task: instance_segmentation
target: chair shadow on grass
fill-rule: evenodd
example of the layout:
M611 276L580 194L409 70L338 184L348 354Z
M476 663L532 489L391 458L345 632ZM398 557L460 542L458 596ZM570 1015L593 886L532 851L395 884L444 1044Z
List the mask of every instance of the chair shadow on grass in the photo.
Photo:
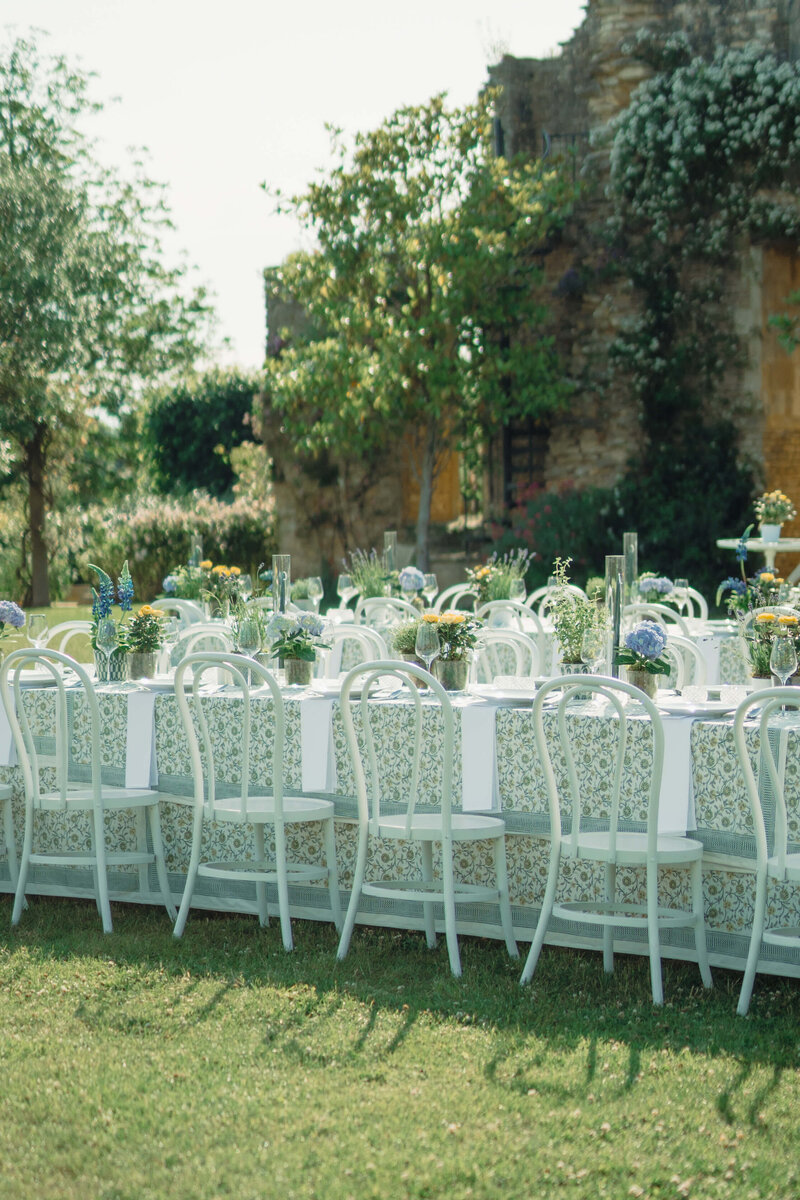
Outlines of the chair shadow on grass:
M586 1053L582 1093L588 1095L602 1070L610 1042L625 1049L626 1065L614 1075L616 1094L631 1092L658 1052L724 1058L737 1069L708 1090L720 1117L730 1125L746 1120L755 1125L767 1099L800 1064L796 1017L800 980L759 975L749 1018L735 1016L741 974L716 968L712 992L699 987L696 964L664 959L665 1006L652 1007L647 957L618 954L613 975L605 976L599 953L545 946L532 986L519 986L519 964L508 959L503 942L466 936L462 940L464 977L452 978L443 937L435 951L427 950L423 932L357 926L347 960L336 963L337 934L327 922L297 921L295 951L284 952L276 919L263 929L251 915L196 911L181 941L176 941L162 909L116 903L113 937L102 935L93 902L34 897L18 928L9 929L11 897L0 898L0 923L5 922L6 962L17 948L40 962L91 958L134 971L145 987L152 987L148 972L182 983L175 1004L184 1003L183 1020L198 1025L215 1018L235 989L276 988L287 999L279 1023L265 1018L264 1039L301 1063L323 1062L319 1052L310 1053L302 1033L309 1021L324 1020L353 1002L367 1008L366 1018L354 1023L349 1042L331 1057L356 1059L368 1051L389 1061L409 1036L420 1016L490 1029L497 1035L493 1057L484 1065L486 1076L516 1093L543 1092L555 1102L581 1098L573 1084L551 1079L552 1056L561 1052ZM113 989L80 1003L75 1017L87 1023L147 1034L153 1025L137 1016L135 990L131 1004ZM771 1066L771 1078L752 1095L747 1088L755 1069ZM201 984L218 984L199 1006L189 1002ZM390 1029L380 1023L383 1013L396 1018Z

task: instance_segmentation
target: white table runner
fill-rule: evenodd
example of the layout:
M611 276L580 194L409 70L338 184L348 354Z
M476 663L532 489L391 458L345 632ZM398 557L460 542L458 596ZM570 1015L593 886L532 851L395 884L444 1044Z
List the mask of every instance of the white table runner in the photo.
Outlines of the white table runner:
M301 769L303 791L332 793L336 791L336 771L332 725L333 699L305 696L300 698Z
M693 721L690 717L679 715L662 715L664 734L664 765L660 792L658 830L659 834L676 834L682 836L696 828L693 797L690 742Z
M128 693L127 698L127 719L125 773L125 787L130 788L152 788L157 786L158 776L156 761L154 711L156 696L155 692L137 691Z
M461 707L462 808L464 812L499 809L499 787L496 754L495 721L498 705L468 702Z

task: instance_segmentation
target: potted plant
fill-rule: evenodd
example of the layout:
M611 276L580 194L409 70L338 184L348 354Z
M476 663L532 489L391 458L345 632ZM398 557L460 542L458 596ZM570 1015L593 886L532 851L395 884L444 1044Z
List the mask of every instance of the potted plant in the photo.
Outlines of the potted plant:
M433 664L433 672L446 691L463 691L466 687L472 651L476 643L476 635L481 626L481 622L469 614L463 612L450 611L439 614L431 613L424 616L423 621L436 624L439 637L440 652Z
M779 540L782 523L795 517L796 511L794 504L781 490L777 489L770 492L765 492L754 501L754 508L759 521L761 537L764 542L773 542Z
M95 656L96 679L101 682L124 680L128 678L129 663L128 656L128 626L125 618L132 608L134 593L133 583L126 559L115 586L112 579L104 570L91 563L88 567L98 575L98 588L92 588L92 623L91 640ZM97 633L99 622L113 619L117 628L117 647L107 655L97 652ZM119 618L111 617L116 598L123 616Z
M653 572L644 572L639 576L638 585L639 601L645 603L664 603L671 595L674 590L674 585L672 580L664 576L658 576Z
M790 615L779 615L769 612L756 613L748 627L742 622L741 630L745 655L753 684L758 687L768 687L773 680L770 662L774 636L789 636L794 640L796 648L800 649L800 636L797 618Z
M344 566L358 592L363 599L390 595L398 596L399 592L398 572L387 570L382 559L374 548L368 553L360 549L351 552L349 565L344 559Z
M532 556L530 552L521 548L508 552L500 558L495 552L483 565L467 569L468 580L476 589L478 596L478 604L482 605L493 600L524 598L525 588L525 578Z
M660 657L667 645L667 634L659 624L653 621L643 620L635 625L625 636L615 660L616 664L626 666L627 681L639 688L652 699L656 692L656 679L658 675L669 675L671 670L670 663Z
M325 623L313 613L302 613L298 615L275 613L270 618L264 631L271 642L270 656L279 660L285 668L287 684L301 684L307 686L311 681L318 648L329 649L328 645L320 641L325 629Z
M595 600L569 591L566 586L569 582L568 570L571 560L558 558L554 561L553 574L556 588L549 596L548 611L553 623L561 663L567 673L588 671L583 659L583 643L588 634L604 633L607 625L606 609Z
M10 635L11 631L21 629L25 624L25 613L15 602L7 600L0 600L0 647L4 638ZM2 650L0 649L0 661L2 661Z
M134 679L154 677L156 671L157 656L161 646L163 611L144 604L128 623L127 632L130 676Z

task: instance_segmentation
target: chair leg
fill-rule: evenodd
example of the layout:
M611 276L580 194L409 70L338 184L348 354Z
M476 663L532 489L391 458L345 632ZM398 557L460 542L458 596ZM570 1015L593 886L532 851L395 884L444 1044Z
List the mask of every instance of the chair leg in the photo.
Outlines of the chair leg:
M150 826L157 874L163 902L170 918L174 924L177 915L172 896L166 868L165 855L161 829L159 804L148 806Z
M424 924L426 936L426 944L429 949L434 949L437 944L437 938L435 930L434 911L433 901L423 902ZM423 881L428 884L433 883L433 844L429 841L421 842L422 875Z
M354 875L350 898L337 951L337 960L342 961L347 955L358 910L365 875L368 843L368 834L366 829L360 829Z
M525 984L530 981L536 968L552 913L557 885L561 854L560 845L557 839L553 837L551 848L548 876L540 913L535 932L519 984Z
M442 843L442 858L445 929L451 972L456 977L460 977L462 973L457 933L453 855L453 848L452 839Z
M755 905L750 945L737 1008L738 1015L745 1016L748 1012L754 984L761 947L766 915L767 893L767 880L766 871L762 870L758 875L756 881Z
M339 889L334 822L332 817L323 822L323 830L326 861L328 872L328 888L332 915L336 931L341 933L343 922Z
M660 935L658 919L658 870L655 862L648 862L646 887L647 893L647 918L652 997L654 1006L663 1006L663 986L660 947Z
M32 851L33 819L33 812L29 808L26 812L25 832L24 831L20 865L11 920L12 926L18 925L22 911L26 904L25 895L29 866L30 855Z
M282 823L276 821L274 828L276 860L276 866L279 914L284 948L287 952L293 950L293 939L289 906L287 860L285 829Z
M258 881L256 885L256 898L259 923L263 928L269 924L267 893L267 886L265 881ZM266 857L264 824L257 821L253 826L256 857L260 867L265 870Z
M102 809L96 808L94 812L95 843L95 855L97 866L97 882L98 898L104 933L111 933L113 929L108 890L107 865L105 855L105 835Z
M144 807L138 807L135 812L135 823L137 843L137 851L142 852L147 852L147 814ZM149 864L141 863L138 867L140 893L146 893L149 889Z
M201 808L195 808L193 827L192 845L182 899L173 931L174 938L180 938L184 931L191 903L198 872L202 839L202 826L203 814Z
M695 928L695 942L697 958L703 984L707 988L714 987L709 963L707 950L702 879L702 862L698 859L692 866L692 891L693 911L698 919Z
M19 873L18 868L13 822L12 802L10 798L4 802L4 836L9 867L10 882L15 892L17 886Z
M493 840L493 852L497 886L499 897L499 911L507 949L510 957L519 958L519 953L513 929L513 922L510 903L505 841L505 834Z
M603 961L605 973L612 974L614 970L614 926L610 923L603 926ZM616 863L606 863L605 876L605 884L606 900L609 904L614 902L616 894Z

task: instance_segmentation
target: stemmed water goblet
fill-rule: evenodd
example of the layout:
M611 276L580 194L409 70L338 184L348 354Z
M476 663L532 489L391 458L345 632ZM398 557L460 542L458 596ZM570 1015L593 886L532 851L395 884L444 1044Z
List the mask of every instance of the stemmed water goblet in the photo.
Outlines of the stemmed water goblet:
M794 641L788 634L780 633L773 640L770 658L770 669L773 674L778 677L782 686L786 686L788 680L797 670L798 662L796 649ZM782 706L780 711L783 716L786 712L786 708Z
M430 674L432 662L440 655L440 643L437 629L434 623L423 620L418 626L415 643L415 652L418 658L423 661Z
M351 598L357 594L358 588L353 584L352 577L348 574L339 574L337 582L337 593L341 600L341 609L347 608L348 602Z
M433 573L425 573L422 593L427 601L429 606L432 606L435 597L438 591L438 585L437 576Z
M689 605L689 597L688 593L689 587L688 579L682 578L675 578L673 586L673 595L679 614L683 614L685 607L688 611Z
M309 599L313 602L314 606L315 612L319 613L320 604L324 594L324 590L321 577L309 577L307 582Z
M180 630L180 622L175 616L163 620L161 631L161 666L165 674L170 674L172 653L178 641Z
M519 577L515 576L511 578L509 585L509 599L518 603L524 603L527 596L527 590L525 580Z
M95 637L95 647L105 658L105 678L110 682L110 658L119 645L119 633L116 621L110 618L103 618L98 621Z
M261 625L258 618L245 616L239 621L236 636L236 650L240 654L254 660L261 650L263 642ZM248 683L251 683L251 674L248 669Z
M40 650L44 647L48 631L47 617L42 614L33 614L28 617L27 626L27 635L30 642L36 649Z
M603 664L606 650L604 632L597 628L585 629L581 640L580 655L581 661L592 674L598 673Z
M237 588L239 596L245 603L250 599L253 593L253 584L251 575L248 573L243 573L238 577L237 584Z

